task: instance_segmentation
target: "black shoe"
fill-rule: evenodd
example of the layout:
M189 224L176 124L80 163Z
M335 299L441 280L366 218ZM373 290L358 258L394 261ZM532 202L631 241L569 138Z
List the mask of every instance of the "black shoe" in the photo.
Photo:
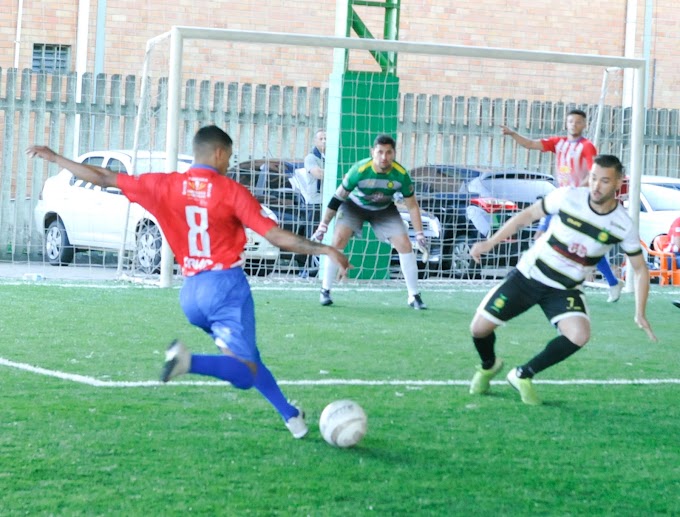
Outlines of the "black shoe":
M420 294L416 294L415 296L409 298L408 305L416 310L423 310L427 309L427 307L422 300Z
M680 300L677 300L672 302L676 307L680 308Z
M326 289L321 289L320 296L320 304L323 306L328 306L333 304L333 302L330 295L330 290Z

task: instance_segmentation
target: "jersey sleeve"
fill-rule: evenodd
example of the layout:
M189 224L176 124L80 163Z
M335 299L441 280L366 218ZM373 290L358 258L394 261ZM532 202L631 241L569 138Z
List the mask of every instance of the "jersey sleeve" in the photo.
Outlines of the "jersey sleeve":
M597 150L592 142L588 141L584 146L582 153L582 158L585 162L587 166L587 169L589 172L592 167L594 159L597 155Z
M638 255L642 253L642 247L641 247L639 234L637 228L631 224L629 230L623 240L621 241L620 246L621 250L628 256L633 256Z
M349 192L353 191L357 187L359 180L359 171L358 173L359 168L355 165L355 166L351 167L349 171L343 176L342 183L343 188Z
M552 137L545 139L541 139L540 141L543 147L542 152L551 152L556 153L556 146L560 141L562 137Z
M161 197L152 195L155 191L157 186L156 177L160 175L164 176L167 174L161 173L148 173L137 176L124 174L118 174L116 180L118 187L129 200L138 204L153 213L157 203L161 202Z
M401 183L401 189L400 191L404 198L412 197L415 193L415 187L411 177L409 173L405 173L403 179Z
M558 213L565 199L574 189L571 187L562 187L552 191L542 199L542 206L545 213L552 215Z
M271 228L277 225L276 221L267 217L259 201L243 186L239 184L234 184L237 191L235 194L235 206L238 217L244 226L251 229L263 237Z

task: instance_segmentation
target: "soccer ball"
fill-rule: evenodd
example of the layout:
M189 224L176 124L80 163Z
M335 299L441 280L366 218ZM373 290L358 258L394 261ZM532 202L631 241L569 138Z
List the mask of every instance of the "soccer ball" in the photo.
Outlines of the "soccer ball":
M366 414L361 406L352 400L338 400L327 405L321 413L319 424L321 434L325 441L331 445L342 448L351 447L355 445L363 438L367 431L367 418Z

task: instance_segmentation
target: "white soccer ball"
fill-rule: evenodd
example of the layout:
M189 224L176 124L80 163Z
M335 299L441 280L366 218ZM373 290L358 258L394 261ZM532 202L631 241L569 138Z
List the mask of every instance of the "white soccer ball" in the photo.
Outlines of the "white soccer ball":
M358 443L365 435L367 431L367 417L365 412L361 406L352 400L338 400L327 405L321 413L319 424L321 434L325 441L331 445L342 448L352 447Z

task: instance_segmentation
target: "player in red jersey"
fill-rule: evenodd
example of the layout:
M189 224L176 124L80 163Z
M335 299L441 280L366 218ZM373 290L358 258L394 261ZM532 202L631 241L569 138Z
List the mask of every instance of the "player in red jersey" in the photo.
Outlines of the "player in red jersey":
M191 354L182 342L173 341L168 349L161 379L165 382L184 373L207 375L227 381L239 389L256 388L276 408L294 437L302 438L308 431L303 412L285 398L272 374L262 362L256 343L254 305L248 281L241 267L243 250L246 242L245 227L249 227L278 247L300 254L326 254L339 266L343 275L349 266L348 258L333 247L314 242L280 228L270 219L262 214L260 204L245 187L226 177L227 170L232 151L232 139L215 125L199 129L193 140L194 164L186 173L151 173L134 176L119 174L104 168L77 163L43 146L31 146L26 153L31 157L40 157L69 170L78 178L103 187L119 187L131 201L138 203L154 215L180 264L185 278L180 294L180 303L189 321L209 334L222 353L215 355Z
M501 126L502 134L512 137L519 145L525 148L545 152L551 152L556 155L555 164L555 176L559 187L571 186L576 187L586 186L597 150L592 142L583 136L587 123L587 115L583 110L573 109L568 112L566 122L567 136L554 136L544 139L536 140L528 138L505 126ZM622 285L616 278L605 256L600 261L597 266L609 285L609 293L608 302L617 302L620 296ZM546 231L550 221L550 216L541 220L536 237Z

